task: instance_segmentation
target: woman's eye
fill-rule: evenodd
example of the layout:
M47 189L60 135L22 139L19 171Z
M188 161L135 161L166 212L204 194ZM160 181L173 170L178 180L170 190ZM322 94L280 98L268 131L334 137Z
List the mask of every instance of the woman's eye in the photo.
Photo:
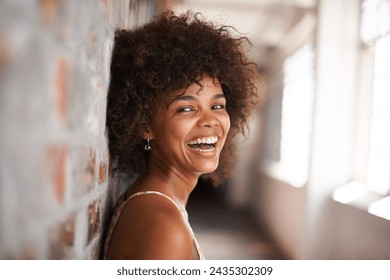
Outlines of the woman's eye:
M226 108L225 107L225 106L221 104L216 104L218 105L213 105L212 108L213 109L217 110L222 109Z
M184 107L180 108L176 111L179 112L190 112L194 110L193 108L189 107Z

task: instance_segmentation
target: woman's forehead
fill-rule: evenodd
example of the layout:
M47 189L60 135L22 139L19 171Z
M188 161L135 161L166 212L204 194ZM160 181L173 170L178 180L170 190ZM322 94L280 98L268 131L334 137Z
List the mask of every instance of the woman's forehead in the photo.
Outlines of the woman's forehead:
M179 89L172 92L167 95L168 98L174 98L178 96L185 95L199 95L201 91L206 90L209 88L221 88L221 84L219 82L218 78L213 78L209 76L204 76L199 82L195 82L186 88L182 89Z

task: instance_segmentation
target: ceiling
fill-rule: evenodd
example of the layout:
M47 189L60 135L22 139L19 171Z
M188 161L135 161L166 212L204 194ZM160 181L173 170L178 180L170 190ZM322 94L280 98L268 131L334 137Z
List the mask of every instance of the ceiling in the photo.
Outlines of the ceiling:
M232 26L238 30L241 34L248 37L253 42L254 46L249 55L259 63L265 63L264 57L267 49L277 47L283 44L285 38L291 30L303 17L308 12L314 12L317 0L177 0L173 6L172 9L178 12L183 12L190 9L196 12L201 12L206 19L222 24Z

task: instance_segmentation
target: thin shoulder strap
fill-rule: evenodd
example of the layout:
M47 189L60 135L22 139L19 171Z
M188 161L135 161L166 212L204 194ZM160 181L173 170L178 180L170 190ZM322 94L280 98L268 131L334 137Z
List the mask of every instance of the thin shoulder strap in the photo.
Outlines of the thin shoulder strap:
M147 195L152 194L161 196L167 199L172 203L174 204L176 208L180 211L183 216L187 219L187 215L185 213L173 199L167 195L163 193L156 191L141 191L143 192L138 192L134 194L127 198L125 202L124 201L125 205L127 201L134 197L140 196L143 195Z

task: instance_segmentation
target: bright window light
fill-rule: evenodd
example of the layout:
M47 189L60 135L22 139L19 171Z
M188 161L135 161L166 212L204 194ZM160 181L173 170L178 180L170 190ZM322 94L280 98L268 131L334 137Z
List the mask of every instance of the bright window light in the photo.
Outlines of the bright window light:
M373 214L377 216L385 219L390 220L390 197L385 197L387 198L384 198L371 204L368 209L369 213Z
M389 194L390 190L390 50L390 35L389 35L378 40L375 46L375 63L373 89L373 100L372 109L370 143L369 152L368 175L367 180L368 190L378 193L385 196Z
M363 42L367 43L371 43L383 36L389 34L390 30L390 0L364 0L362 6L362 14L361 37Z
M309 164L309 155L311 144L311 130L313 118L314 86L314 53L312 45L306 45L300 49L291 56L287 58L284 64L284 84L282 104L281 135L281 150L280 167L284 178L294 186L301 186L305 184L308 178Z
M366 188L365 184L357 182L351 182L335 190L333 194L333 198L334 200L344 204L347 204L365 195L366 193Z

